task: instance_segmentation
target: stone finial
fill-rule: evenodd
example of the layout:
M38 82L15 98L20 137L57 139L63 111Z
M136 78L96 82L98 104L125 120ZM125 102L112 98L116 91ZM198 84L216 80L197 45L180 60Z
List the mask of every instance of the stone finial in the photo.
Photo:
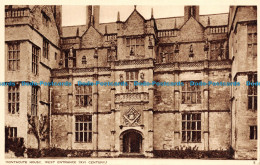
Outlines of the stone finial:
M105 27L105 34L107 34L107 24Z
M177 21L175 17L175 20L174 29L177 29L177 22L175 21Z
M77 38L79 35L79 28L78 26L76 33Z
M154 17L153 12L153 8L151 8L151 19L155 18Z
M190 48L190 53L193 53L193 48L191 43Z
M210 18L208 16L208 26L210 26Z
M118 11L117 17L117 21L120 22L120 12Z
M137 5L134 5L134 10L136 10Z

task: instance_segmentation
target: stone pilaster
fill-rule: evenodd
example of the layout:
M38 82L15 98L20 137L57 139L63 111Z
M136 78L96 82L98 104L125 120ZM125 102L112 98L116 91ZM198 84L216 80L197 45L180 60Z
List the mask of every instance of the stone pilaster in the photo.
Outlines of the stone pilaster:
M92 156L95 157L99 156L98 155L98 87L99 86L95 85L93 87L93 116L92 120L93 124L93 149L94 151ZM98 81L98 50L99 49L95 48L94 59L94 67L93 82L96 83L94 82Z
M67 134L68 134L68 148L71 149L72 149L73 137L72 139L73 133L73 114L72 116L73 112L73 104L74 106L73 100L74 102L73 95L73 86L74 88L73 82L73 78L71 75L69 78L69 82L73 85L69 86L68 101L68 105L69 111L68 111L69 113L67 117L68 117L69 128L67 129L69 130ZM69 71L70 75L72 74L72 70L70 68ZM73 64L73 61L72 62Z
M116 90L114 86L111 86L111 118L110 122L111 120L110 126L111 124L111 133L110 144L110 148L112 156L114 156L113 153L115 150L115 123L116 125L115 116L115 90ZM111 81L114 82L115 82L115 74L114 70L115 68L114 61L112 61L111 64Z
M203 107L204 111L205 109L204 118L204 124L203 122L204 127L203 131L204 139L204 148L205 150L209 150L209 86L207 85L205 86L203 86L203 101L202 99ZM203 81L206 82L210 81L209 80L209 64L208 60L205 60L204 63L204 74L203 78L204 77Z
M147 124L148 131L147 129L148 133L148 147L146 151L148 152L146 153L148 157L153 157L153 152L152 154L153 148L153 135L154 131L153 124L154 123L153 118L153 106L154 102L153 104L154 96L154 87L152 86L148 88L149 99L148 108L148 112L146 113L148 118L148 126ZM152 82L153 80L153 69L149 69L148 78L148 82Z

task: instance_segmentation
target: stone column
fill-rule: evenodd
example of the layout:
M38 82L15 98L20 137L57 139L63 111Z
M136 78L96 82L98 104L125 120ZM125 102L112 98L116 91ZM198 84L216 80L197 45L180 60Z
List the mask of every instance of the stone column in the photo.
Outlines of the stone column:
M97 85L93 85L93 116L92 120L93 124L93 149L94 151L92 156L95 157L99 156L98 155L98 87ZM94 67L93 82L94 84L97 80L98 82L98 50L99 49L95 48L94 59Z

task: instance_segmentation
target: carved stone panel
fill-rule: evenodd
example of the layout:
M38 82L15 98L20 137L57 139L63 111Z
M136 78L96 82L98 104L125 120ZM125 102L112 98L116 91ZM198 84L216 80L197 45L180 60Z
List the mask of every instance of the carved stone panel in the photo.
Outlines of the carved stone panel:
M141 123L141 113L132 107L130 109L123 114L123 117L124 125L129 126L139 126Z

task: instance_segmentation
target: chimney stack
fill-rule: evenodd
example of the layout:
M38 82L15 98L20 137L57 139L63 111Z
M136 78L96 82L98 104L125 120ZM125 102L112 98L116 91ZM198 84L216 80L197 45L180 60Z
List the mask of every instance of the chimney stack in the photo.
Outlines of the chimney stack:
M91 19L92 11L92 7L93 6L90 5L86 6L86 24L87 28L89 28L91 24Z
M93 6L94 10L93 8L93 13L92 13L94 17L94 26L97 30L99 28L99 24L100 10L100 6L97 5Z
M199 21L199 6L184 6L184 20L185 22L191 18L189 17L192 17L198 21Z
M100 10L100 6L94 6L88 5L90 6L86 6L86 25L88 29L91 25L92 26L96 28L100 27L99 26L99 20Z

